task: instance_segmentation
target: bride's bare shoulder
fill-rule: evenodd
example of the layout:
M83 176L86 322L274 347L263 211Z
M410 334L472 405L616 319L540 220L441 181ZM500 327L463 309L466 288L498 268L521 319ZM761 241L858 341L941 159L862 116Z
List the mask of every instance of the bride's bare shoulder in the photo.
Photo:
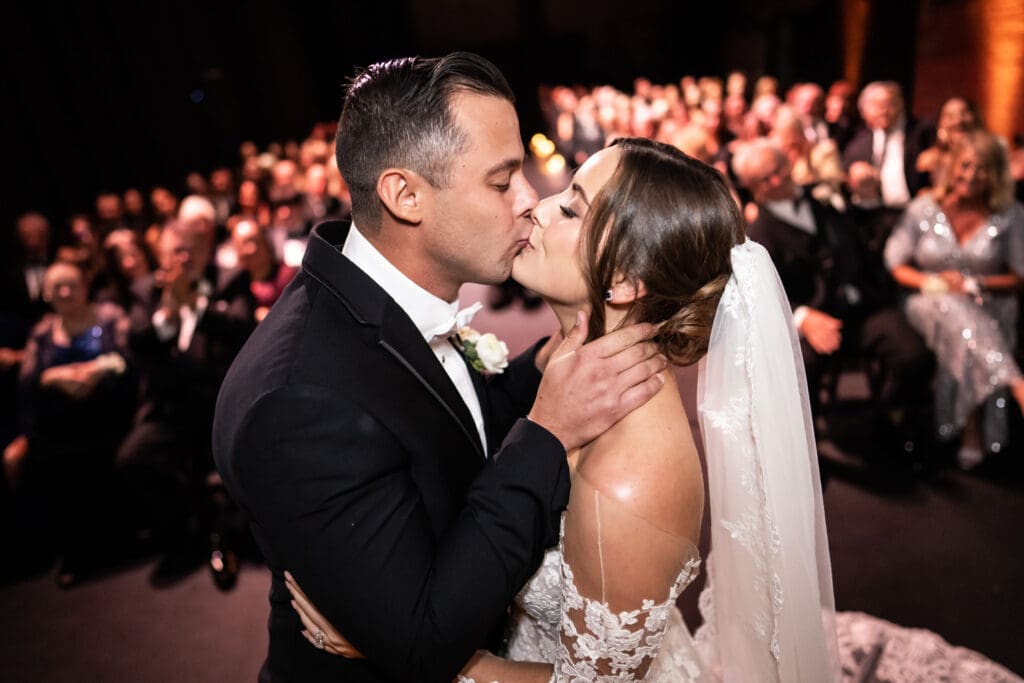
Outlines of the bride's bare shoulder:
M703 473L687 415L673 383L665 387L660 395L627 417L587 447L577 463L578 474L603 495L620 503L631 512L670 532L697 541L703 509L704 495Z

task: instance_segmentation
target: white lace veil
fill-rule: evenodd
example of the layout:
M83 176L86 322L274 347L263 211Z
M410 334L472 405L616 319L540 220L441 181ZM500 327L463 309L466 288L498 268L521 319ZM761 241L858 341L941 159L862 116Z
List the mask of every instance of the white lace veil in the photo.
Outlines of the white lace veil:
M705 623L695 636L704 660L722 681L775 681L816 683L839 680L832 580L814 435L801 353L788 301L769 254L762 246L749 240L731 249L733 273L725 289L713 326L708 353L701 363L698 387L698 407L705 448L711 519L711 552L707 560L707 584L699 599Z

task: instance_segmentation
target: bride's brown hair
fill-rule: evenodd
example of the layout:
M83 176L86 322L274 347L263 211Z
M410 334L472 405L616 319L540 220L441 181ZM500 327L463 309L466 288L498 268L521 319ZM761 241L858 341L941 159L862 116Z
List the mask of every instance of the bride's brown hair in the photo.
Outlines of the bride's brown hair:
M730 248L746 239L743 220L722 176L714 169L668 145L642 138L621 138L612 143L622 151L617 168L605 186L596 194L587 214L582 243L582 262L592 308L589 325L590 339L605 334L605 295L619 276L636 286L643 282L646 293L631 304L623 322L648 322L657 325L655 341L673 364L687 366L699 360L706 352L719 301L731 274Z

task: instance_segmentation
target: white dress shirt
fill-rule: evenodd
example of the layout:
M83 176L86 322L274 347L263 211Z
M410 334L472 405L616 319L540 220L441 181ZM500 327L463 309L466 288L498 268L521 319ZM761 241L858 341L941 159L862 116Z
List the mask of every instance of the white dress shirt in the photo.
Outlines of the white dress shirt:
M342 254L369 276L398 304L414 323L452 381L470 412L478 431L485 454L487 450L487 442L482 411L466 364L460 352L448 341L459 307L459 301L447 302L435 296L418 285L401 272L364 237L353 222L342 249Z
M164 312L163 308L159 308L153 315L151 321L159 340L165 342L177 335L177 345L180 351L185 352L189 349L196 329L204 314L209 304L209 298L212 293L212 287L207 280L201 279L197 285L197 299L194 309L187 306L180 306L178 313L178 322L171 320Z
M905 137L905 120L901 119L889 130L877 129L873 131L873 164L879 168L882 202L886 207L899 208L904 207L911 199L906 180L904 165Z

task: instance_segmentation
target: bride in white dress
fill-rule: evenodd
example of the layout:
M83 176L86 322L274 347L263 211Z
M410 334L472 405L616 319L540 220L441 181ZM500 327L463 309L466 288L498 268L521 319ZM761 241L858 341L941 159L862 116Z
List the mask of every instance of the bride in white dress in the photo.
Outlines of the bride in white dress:
M663 352L677 366L702 361L699 406L706 455L713 553L706 559L707 586L700 599L705 625L692 637L674 603L700 571L699 537L704 503L704 474L672 373L658 395L591 443L568 455L573 474L571 498L562 520L562 538L516 601L506 657L479 651L460 673L459 681L804 681L818 683L839 679L831 579L815 450L802 367L787 300L765 249L745 239L742 218L719 173L666 145L642 139L624 139L594 155L578 170L568 189L538 203L530 243L516 259L512 276L547 299L567 334L581 309L589 312L591 338L635 320L656 323ZM330 652L357 654L290 583L309 635L322 627Z

